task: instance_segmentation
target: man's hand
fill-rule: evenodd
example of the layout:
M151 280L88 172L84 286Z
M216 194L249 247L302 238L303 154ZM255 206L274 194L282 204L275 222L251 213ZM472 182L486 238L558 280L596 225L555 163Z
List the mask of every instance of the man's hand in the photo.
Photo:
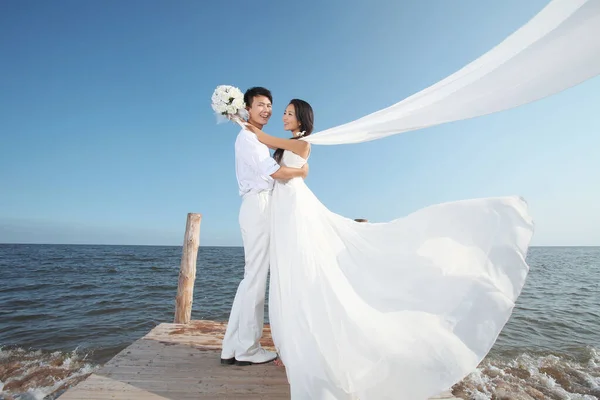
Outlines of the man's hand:
M283 180L287 180L298 177L305 179L308 174L308 164L306 164L300 168L293 168L282 166L274 173L270 175L273 179Z
M305 163L301 168L301 169L303 172L302 178L304 179L308 176L309 168L308 163Z

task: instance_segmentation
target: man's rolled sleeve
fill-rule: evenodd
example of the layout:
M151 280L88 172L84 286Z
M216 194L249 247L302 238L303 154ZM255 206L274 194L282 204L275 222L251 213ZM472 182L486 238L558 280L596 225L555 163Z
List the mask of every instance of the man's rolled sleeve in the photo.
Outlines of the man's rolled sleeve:
M272 157L268 157L263 159L259 161L259 168L260 174L264 177L269 177L278 170L279 170L280 166Z

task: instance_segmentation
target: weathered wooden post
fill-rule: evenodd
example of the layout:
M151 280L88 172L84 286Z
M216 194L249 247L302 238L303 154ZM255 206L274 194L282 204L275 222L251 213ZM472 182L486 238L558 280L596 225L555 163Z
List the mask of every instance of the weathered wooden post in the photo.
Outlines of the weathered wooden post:
M200 226L202 215L195 213L187 213L187 219L178 283L178 288L176 298L176 303L174 323L179 323L186 324L190 322L193 299L194 286L196 275L196 266L199 243Z

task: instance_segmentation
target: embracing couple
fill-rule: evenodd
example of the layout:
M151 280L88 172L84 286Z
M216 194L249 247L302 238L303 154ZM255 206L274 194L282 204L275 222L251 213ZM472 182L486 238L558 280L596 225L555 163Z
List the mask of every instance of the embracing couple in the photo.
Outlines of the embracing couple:
M425 399L448 389L474 370L491 348L510 315L526 279L528 267L524 259L534 230L525 201L518 197L501 197L450 202L426 207L405 217L382 223L361 223L329 211L305 184L314 119L312 107L304 101L295 99L288 104L283 115L284 129L292 133L292 139L276 138L261 131L272 115L272 96L268 89L257 87L248 90L243 97L250 117L235 142L236 171L242 203L239 216L245 255L245 272L235 297L223 343L221 358L223 364L251 365L270 362L279 357L285 366L292 399ZM258 344L263 332L266 282L270 270L269 316L276 353L264 349Z

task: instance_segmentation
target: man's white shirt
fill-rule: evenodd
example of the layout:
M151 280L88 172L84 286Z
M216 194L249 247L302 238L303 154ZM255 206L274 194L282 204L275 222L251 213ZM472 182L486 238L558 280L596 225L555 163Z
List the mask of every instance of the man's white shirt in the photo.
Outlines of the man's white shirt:
M274 181L270 175L277 171L280 167L272 157L267 146L260 142L252 132L242 129L238 135L235 144L235 152L236 174L238 182L240 196L250 193L256 193L267 190L272 190Z

